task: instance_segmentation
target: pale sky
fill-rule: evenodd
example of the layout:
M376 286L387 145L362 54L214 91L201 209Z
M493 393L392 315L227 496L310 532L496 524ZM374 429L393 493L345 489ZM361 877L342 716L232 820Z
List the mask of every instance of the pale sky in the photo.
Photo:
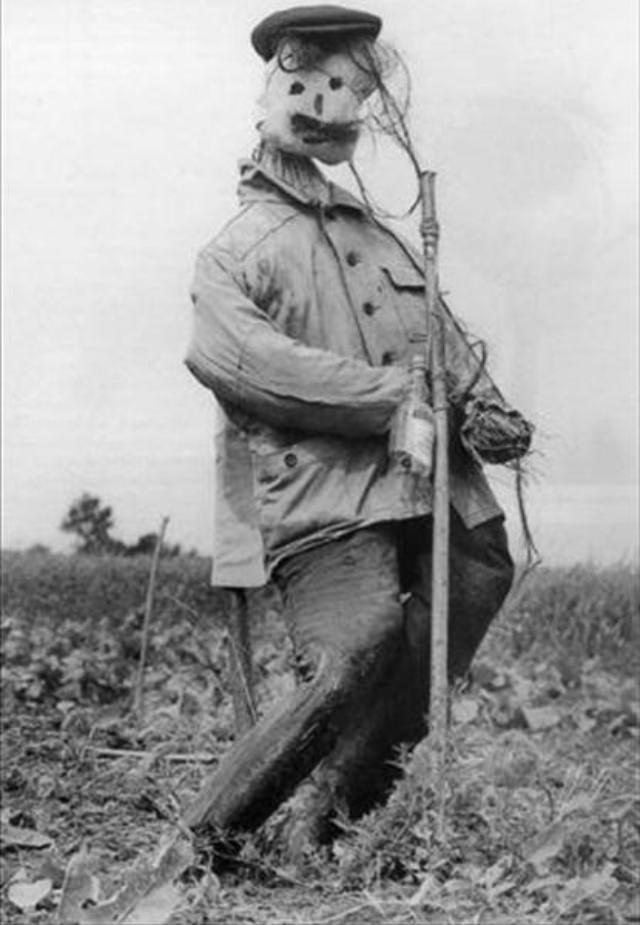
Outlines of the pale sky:
M163 514L171 515L169 539L208 552L213 528L211 399L182 366L190 325L188 289L196 251L234 214L237 161L252 149L264 67L248 43L251 27L280 4L255 0L4 0L3 316L3 546L21 548L39 541L64 550L70 542L57 528L72 500L84 490L97 494L115 509L117 535L128 541L156 529ZM441 237L441 284L454 310L488 343L494 374L506 396L537 423L539 436L530 495L531 516L547 561L629 557L637 546L638 382L637 0L375 0L354 4L383 16L383 36L402 52L413 78L412 126L425 165L436 170ZM401 155L364 141L360 163L369 186L386 207L400 212L412 194ZM495 471L500 493L509 506L509 475Z

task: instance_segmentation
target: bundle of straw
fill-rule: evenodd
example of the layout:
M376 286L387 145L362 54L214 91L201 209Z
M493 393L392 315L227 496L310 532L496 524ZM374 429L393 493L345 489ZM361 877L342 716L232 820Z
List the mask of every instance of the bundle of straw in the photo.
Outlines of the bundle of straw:
M534 427L519 412L498 402L481 398L474 398L465 406L465 419L460 430L460 441L475 460L492 464L504 464L514 462L526 454L530 448Z

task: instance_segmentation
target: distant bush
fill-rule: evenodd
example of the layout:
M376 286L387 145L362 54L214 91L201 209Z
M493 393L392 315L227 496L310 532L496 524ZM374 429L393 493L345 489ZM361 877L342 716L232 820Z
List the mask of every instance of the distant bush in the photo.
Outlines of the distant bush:
M533 572L525 581L521 590L508 599L503 614L494 629L494 640L507 645L511 655L516 658L544 649L575 659L587 659L599 656L617 659L637 658L637 643L640 639L640 591L638 570L626 565L615 565L606 567L578 564L569 567L541 568Z
M119 555L59 555L42 552L7 552L2 554L2 637L3 691L34 702L51 697L68 697L107 702L129 694L139 658L144 611L151 561L151 556L123 557ZM161 678L174 677L187 666L197 665L209 678L222 676L220 642L224 636L225 592L210 587L210 561L199 556L171 556L159 560L147 660L150 667L159 669ZM274 605L273 593L269 590L250 594L251 623L264 626L264 619Z
M6 616L14 615L35 623L45 621L54 624L66 620L82 623L96 623L104 618L116 624L132 612L143 607L148 583L151 557L142 555L129 558L118 556L87 556L21 552L2 552L2 611ZM175 600L197 612L206 614L216 610L219 597L212 593L210 586L210 561L201 557L189 556L173 557L159 559L155 612L158 620L178 618L180 607Z

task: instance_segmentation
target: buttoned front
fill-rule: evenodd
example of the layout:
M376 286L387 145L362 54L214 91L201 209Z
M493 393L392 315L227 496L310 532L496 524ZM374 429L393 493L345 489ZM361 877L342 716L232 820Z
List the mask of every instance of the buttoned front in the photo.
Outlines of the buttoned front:
M218 436L214 584L254 585L263 583L269 571L285 557L373 523L417 517L431 511L431 485L389 466L387 448L389 424L409 385L407 366L416 341L426 337L424 282L419 259L405 243L377 221L350 194L324 181L310 162L264 153L261 161L243 164L240 191L241 211L199 255L193 287L194 331L186 362L195 376L217 396L225 421ZM468 458L456 453L451 462L451 501L468 528L501 512L478 466ZM476 376L479 363L450 313L446 317L447 366L462 383ZM489 379L481 373L475 392L497 394Z

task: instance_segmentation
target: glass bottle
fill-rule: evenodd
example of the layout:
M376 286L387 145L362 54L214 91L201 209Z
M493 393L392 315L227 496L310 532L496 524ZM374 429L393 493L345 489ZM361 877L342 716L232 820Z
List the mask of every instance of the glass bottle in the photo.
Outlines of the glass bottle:
M432 474L435 436L434 414L428 402L428 393L426 379L426 364L424 356L417 354L411 358L410 369L411 386L409 394L397 411L391 431L389 451L392 462L408 472L427 477Z

